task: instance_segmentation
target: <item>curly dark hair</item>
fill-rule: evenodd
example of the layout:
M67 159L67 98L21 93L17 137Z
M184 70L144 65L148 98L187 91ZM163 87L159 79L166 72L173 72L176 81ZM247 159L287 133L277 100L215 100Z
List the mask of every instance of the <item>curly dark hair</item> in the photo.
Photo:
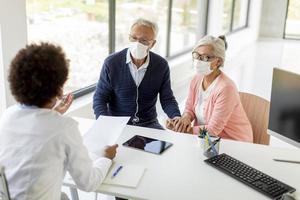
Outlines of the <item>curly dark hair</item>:
M10 84L10 88L13 95L18 102L25 105L42 107L51 102L52 99L60 94L62 88L68 77L69 66L69 62L66 58L65 54L60 46L58 46L48 43L42 43L38 44L31 44L20 50L12 61L10 67L8 80Z

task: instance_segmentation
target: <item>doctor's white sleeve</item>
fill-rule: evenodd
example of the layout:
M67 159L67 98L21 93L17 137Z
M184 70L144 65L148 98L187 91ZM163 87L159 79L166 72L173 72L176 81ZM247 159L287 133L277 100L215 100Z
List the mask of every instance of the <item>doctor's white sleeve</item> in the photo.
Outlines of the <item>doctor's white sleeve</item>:
M66 149L67 162L66 160L65 166L67 170L75 182L78 188L84 191L90 192L96 190L100 185L103 181L112 163L110 159L103 157L99 157L92 161L88 153L87 148L83 145L83 140L76 123L72 122L68 127L67 134L66 132L64 137Z

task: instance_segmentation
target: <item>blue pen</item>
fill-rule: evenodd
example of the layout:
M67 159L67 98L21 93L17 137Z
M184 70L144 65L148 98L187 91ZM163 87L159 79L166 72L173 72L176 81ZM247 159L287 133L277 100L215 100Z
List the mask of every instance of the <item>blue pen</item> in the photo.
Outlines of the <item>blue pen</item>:
M115 171L115 173L114 171L111 177L112 178L114 178L120 171L123 167L124 166L119 166Z

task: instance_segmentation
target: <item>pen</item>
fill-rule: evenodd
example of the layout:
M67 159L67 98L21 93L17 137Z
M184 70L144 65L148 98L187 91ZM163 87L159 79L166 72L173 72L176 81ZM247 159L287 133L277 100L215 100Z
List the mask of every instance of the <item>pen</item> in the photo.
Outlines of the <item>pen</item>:
M111 177L112 178L114 178L120 171L123 167L124 166L119 166L115 171L115 173L114 171Z
M273 159L274 161L283 162L293 163L300 164L300 161L287 160L279 159Z

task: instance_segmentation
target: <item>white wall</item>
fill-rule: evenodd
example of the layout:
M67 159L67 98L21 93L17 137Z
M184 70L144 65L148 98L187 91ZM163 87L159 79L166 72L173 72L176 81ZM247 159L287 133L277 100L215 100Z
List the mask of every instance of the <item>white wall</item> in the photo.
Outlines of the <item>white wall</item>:
M1 74L0 72L1 89L1 107L0 111L5 107L7 107L15 103L15 102L10 92L7 80L7 72L10 63L12 59L15 55L19 49L25 46L27 41L26 16L26 8L25 1L19 0L0 0L0 20L1 32L0 47L2 55L0 61L0 66ZM4 82L2 79L4 76ZM5 96L3 93L5 90Z
M284 31L284 27L287 9L287 4L288 0L263 0L263 4L262 6L263 12L261 13L260 34L261 37L283 38Z

